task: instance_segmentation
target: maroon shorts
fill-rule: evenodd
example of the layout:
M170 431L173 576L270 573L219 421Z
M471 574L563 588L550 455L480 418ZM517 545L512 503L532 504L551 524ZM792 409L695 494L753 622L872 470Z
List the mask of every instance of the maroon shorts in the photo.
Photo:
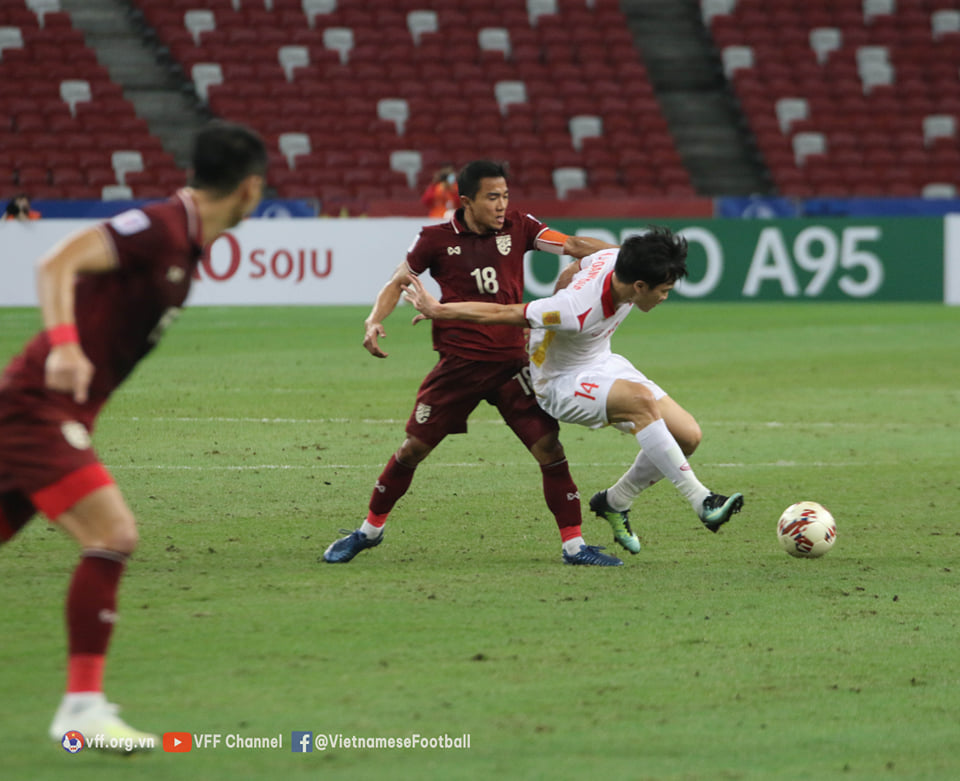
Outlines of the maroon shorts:
M114 482L92 447L87 427L74 420L63 419L45 409L43 419L4 409L0 414L0 540L4 537L3 522L17 529L38 510L53 520L95 490Z
M538 406L530 384L527 361L521 359L499 362L477 361L449 355L441 355L439 361L424 380L419 389L414 410L407 423L406 432L434 448L447 435L467 432L467 418L480 402L484 401L496 407L504 420L528 449L547 434L556 433L559 429L558 422Z

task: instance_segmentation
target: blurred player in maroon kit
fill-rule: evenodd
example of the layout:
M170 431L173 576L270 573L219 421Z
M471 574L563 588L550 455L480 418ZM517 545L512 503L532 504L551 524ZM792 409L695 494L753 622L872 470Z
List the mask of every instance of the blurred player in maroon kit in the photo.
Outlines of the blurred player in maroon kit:
M139 739L156 737L131 728L116 715L117 707L107 702L102 689L105 658L116 614L116 593L124 567L138 540L136 522L116 485L91 446L90 433L106 399L154 346L183 306L204 247L250 214L260 201L268 159L262 140L244 127L214 122L200 131L195 139L192 184L164 202L125 212L104 224L79 232L56 246L39 262L38 295L45 328L13 359L0 379L0 543L9 540L39 511L77 540L82 552L67 593L66 606L68 645L67 691L51 725L50 736L59 742L68 730L79 730L89 742L95 733L117 742L140 749Z
M372 493L367 518L357 530L329 545L322 558L329 563L346 563L363 550L380 544L387 515L408 489L417 467L447 435L467 432L467 418L482 400L492 404L540 465L546 502L560 529L565 563L614 566L623 562L585 543L582 536L580 499L559 440L557 422L539 408L531 389L523 333L508 326L479 326L466 322L434 321L432 339L440 360L420 385L414 409L406 425L406 438L381 473ZM429 271L441 288L443 301L482 301L505 304L523 302L523 259L525 252L536 249L581 258L612 245L592 238L569 236L552 230L532 216L508 208L509 196L504 166L484 160L468 163L457 176L461 207L449 222L423 228L406 257L381 291L366 322L365 348L375 357L387 357L377 342L385 333L382 322L396 307L408 275Z

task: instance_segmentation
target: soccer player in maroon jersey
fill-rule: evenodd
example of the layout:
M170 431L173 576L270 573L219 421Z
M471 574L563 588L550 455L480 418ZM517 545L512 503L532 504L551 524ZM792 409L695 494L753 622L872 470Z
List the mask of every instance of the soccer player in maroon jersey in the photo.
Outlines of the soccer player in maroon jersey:
M523 333L514 328L449 321L433 322L433 345L440 359L420 386L414 409L406 425L406 438L385 466L373 490L366 519L359 528L329 545L322 558L331 564L351 561L360 551L380 544L387 515L408 489L417 467L447 435L467 432L467 418L482 400L496 406L503 418L541 466L544 498L560 529L563 560L569 564L619 566L623 561L586 544L582 536L580 499L558 437L559 423L540 409L531 390ZM554 231L529 214L508 209L507 173L501 164L483 160L467 164L457 176L461 207L449 222L423 228L408 253L379 294L366 323L364 346L374 357L387 358L378 341L386 335L382 322L396 307L409 274L418 275L428 270L441 288L443 301L482 301L504 304L523 302L523 259L525 252L536 249L581 258L611 245L593 238L570 236Z
M68 655L66 692L48 734L59 742L70 729L80 731L88 741L97 734L107 737L98 747L127 753L152 747L157 737L134 729L117 717L117 706L108 703L101 689L105 658L116 615L116 593L125 565L139 540L135 520L115 483L91 446L90 433L106 399L154 346L183 306L204 247L251 213L261 199L268 157L262 139L242 126L216 122L200 130L194 142L192 183L168 200L126 212L101 225L81 231L55 246L38 264L38 295L45 328L14 358L0 378L0 543L8 541L39 511L76 540L82 551L66 599Z

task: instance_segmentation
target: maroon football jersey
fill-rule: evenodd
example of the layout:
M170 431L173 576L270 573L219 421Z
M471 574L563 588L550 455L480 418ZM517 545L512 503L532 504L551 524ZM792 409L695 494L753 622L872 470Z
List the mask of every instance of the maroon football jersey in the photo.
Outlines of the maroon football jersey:
M535 249L535 241L548 227L532 216L516 210L507 211L502 229L493 233L476 234L464 225L462 208L447 223L423 227L407 256L407 264L416 275L428 270L441 288L441 302L478 301L505 304L522 303L524 289L523 259L526 252ZM469 359L486 361L525 358L523 330L513 326L480 324L450 320L433 321L433 342L435 350Z
M183 190L169 200L122 213L100 227L116 255L119 267L107 273L79 275L75 290L75 315L81 347L95 368L87 403L77 406L70 395L46 390L44 383L44 367L50 344L44 333L39 333L9 365L0 380L0 397L9 402L26 394L34 401L41 397L54 407L71 409L74 417L90 425L103 403L158 341L164 330L178 314L188 294L193 274L202 253L202 234L199 216L191 196Z

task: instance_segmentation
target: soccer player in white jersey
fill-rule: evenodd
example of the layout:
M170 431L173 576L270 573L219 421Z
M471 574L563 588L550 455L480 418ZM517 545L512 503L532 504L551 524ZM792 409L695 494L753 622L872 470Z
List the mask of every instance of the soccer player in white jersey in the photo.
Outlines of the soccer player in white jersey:
M637 553L641 546L629 523L629 509L639 493L666 475L689 502L704 525L714 533L744 506L741 492L726 496L711 492L698 480L687 460L702 440L701 430L694 417L623 357L612 352L610 342L614 332L634 308L646 313L665 300L676 281L686 276L686 241L665 228L656 228L645 234L627 239L619 249L603 250L576 262L571 282L552 296L525 304L500 304L464 302L440 304L411 276L403 294L422 313L415 319L458 320L488 324L506 324L532 328L529 347L533 385L541 408L560 421L595 428L611 425L635 435L642 449L633 464L613 486L592 496L590 509L611 523L616 541L631 553Z

